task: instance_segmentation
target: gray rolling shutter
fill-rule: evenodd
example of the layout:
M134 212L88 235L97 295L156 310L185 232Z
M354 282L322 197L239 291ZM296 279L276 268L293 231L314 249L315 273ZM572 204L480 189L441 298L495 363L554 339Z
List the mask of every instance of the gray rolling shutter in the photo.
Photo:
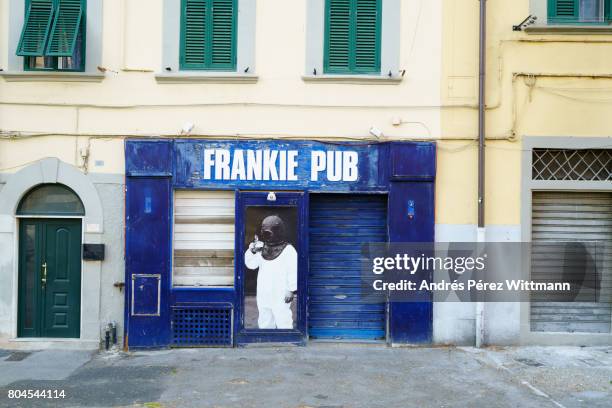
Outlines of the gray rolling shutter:
M188 191L175 191L174 218L174 239L173 286L233 286L234 280L234 231L235 203L234 192Z
M580 294L590 295L596 287L608 295L612 284L612 193L564 192L534 192L532 202L532 243L531 276L534 281L545 281L562 273L576 273L577 269L568 264L568 258L562 254L580 252L572 257L573 261L582 257L599 265L600 279L588 283ZM531 301L530 322L532 331L609 333L611 328L612 310L610 304L590 301L567 302ZM542 300L533 297L542 295L531 295L533 300Z
M387 201L385 196L373 195L312 194L310 199L309 242L310 247L308 324L310 337L317 339L352 340L379 340L385 338L386 316L384 302L378 303L367 302L362 298L361 277L361 244L387 242Z

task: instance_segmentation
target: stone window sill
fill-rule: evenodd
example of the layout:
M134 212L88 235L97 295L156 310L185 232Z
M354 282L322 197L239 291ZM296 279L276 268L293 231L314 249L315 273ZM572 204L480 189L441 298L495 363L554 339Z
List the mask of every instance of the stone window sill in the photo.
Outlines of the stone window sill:
M321 75L303 75L301 79L305 82L337 83L356 84L381 85L395 85L400 83L404 79L400 76L388 77L390 76L370 75L333 75L323 74Z
M600 34L607 35L612 34L612 25L561 25L558 24L554 25L538 25L526 27L524 31L529 34Z
M101 73L73 72L26 71L0 71L0 75L6 82L100 82L104 79L105 75Z
M221 84L226 83L256 83L258 80L258 76L253 74L233 73L218 73L184 72L178 73L158 73L154 76L158 83L163 84L199 83L217 83Z

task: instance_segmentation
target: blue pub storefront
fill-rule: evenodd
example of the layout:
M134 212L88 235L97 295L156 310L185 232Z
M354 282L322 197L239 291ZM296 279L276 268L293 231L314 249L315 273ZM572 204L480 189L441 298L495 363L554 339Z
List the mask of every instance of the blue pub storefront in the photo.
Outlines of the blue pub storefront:
M133 348L178 347L230 347L262 342L305 344L311 340L385 342L389 344L432 342L432 302L366 302L360 290L360 257L362 244L373 242L430 242L434 240L434 201L436 161L436 144L420 142L359 143L263 140L131 139L126 141L126 282L125 347Z

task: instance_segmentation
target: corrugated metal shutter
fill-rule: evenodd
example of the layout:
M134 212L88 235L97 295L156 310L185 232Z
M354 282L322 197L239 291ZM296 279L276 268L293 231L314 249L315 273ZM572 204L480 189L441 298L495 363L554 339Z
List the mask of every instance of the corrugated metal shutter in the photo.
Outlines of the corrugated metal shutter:
M175 191L174 218L174 248L173 281L174 286L234 286L234 228L235 206L234 192L186 191Z
M353 195L313 194L310 198L309 241L310 249L308 322L310 337L318 339L351 339L374 340L385 338L386 316L384 303L372 303L364 301L361 292L361 249L363 243L387 241L387 203L386 196L374 195Z
M534 192L532 203L532 239L533 245L531 273L532 280L545 281L567 270L567 259L561 252L567 250L565 245L558 245L557 242L583 242L584 246L567 247L571 249L576 248L593 259L597 258L602 266L600 288L608 294L612 283L612 193L554 192ZM540 302L531 302L531 331L609 333L611 328L612 311L610 303L582 302Z

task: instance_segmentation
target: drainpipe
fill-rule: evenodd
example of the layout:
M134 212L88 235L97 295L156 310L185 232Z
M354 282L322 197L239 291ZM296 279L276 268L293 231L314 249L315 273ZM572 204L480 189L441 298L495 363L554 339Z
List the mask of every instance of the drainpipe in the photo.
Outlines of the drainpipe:
M486 0L480 0L479 33L479 99L478 104L479 108L478 119L478 219L477 242L485 242L485 202L484 198L485 194L485 95L486 73ZM475 343L476 347L481 347L484 340L484 302L476 302Z

